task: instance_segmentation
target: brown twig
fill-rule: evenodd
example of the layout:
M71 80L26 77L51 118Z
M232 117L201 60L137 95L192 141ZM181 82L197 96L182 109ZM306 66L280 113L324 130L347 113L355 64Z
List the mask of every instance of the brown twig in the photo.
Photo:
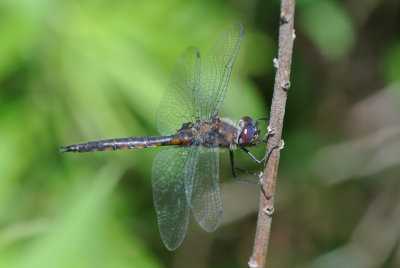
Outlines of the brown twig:
M294 16L295 0L282 0L281 5L281 9L279 35L279 39L278 60L274 60L274 65L277 70L275 80L274 90L270 115L270 125L274 135L268 139L267 147L267 151L280 144L281 140L284 115L287 96L287 91L290 86L290 72L293 44L295 38L294 27ZM259 208L257 225L252 256L249 262L249 267L264 267L265 265L268 246L270 235L270 231L272 219L272 215L274 210L274 200L275 186L280 156L280 150L274 150L266 163L261 182L265 191L265 195L261 193Z

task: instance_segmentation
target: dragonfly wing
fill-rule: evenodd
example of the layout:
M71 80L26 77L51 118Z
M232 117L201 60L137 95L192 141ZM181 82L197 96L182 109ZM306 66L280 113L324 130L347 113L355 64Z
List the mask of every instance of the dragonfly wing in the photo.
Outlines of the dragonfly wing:
M162 98L160 106L158 110L156 122L159 132L164 135L168 135L175 134L182 126L182 124L190 122L195 123L196 121L198 110L195 108L198 106L195 102L194 94L198 86L200 67L200 56L198 50L193 47L189 47L183 52L177 60L173 68L171 76L165 92Z
M197 161L197 165L195 165L194 175L191 182L189 177L185 180L186 184L186 193L188 197L188 202L196 220L203 229L210 232L216 229L220 222L222 215L222 203L219 188L219 157L218 148L202 147L197 147L193 149L197 151L196 157Z
M153 162L152 173L153 199L158 218L158 225L161 236L164 243L169 250L175 250L182 242L185 236L188 226L190 209L185 192L185 178L189 178L193 177L194 170L193 166L188 165L188 158L195 162L190 156L192 149L189 147L173 147L159 152L155 157Z
M243 26L240 22L235 22L229 26L219 38L201 64L201 71L198 91L196 93L196 99L199 107L201 119L206 119L216 115L220 108L224 99L234 61L239 50L244 33Z

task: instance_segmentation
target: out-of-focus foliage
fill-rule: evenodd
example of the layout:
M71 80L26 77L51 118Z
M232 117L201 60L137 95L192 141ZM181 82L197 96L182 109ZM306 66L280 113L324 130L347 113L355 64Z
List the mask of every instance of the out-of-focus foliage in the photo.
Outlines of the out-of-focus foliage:
M299 2L299 6L304 12L299 13L299 19L311 40L318 48L321 54L329 59L333 59L345 56L350 52L353 47L354 39L353 27L349 18L346 14L344 9L340 7L338 2L333 1L329 1L307 0L309 1ZM333 23L335 27L331 27Z
M386 79L388 83L391 83L400 82L400 42L398 39L392 46L385 51L385 54L383 60L384 65L383 63L384 69L383 67L382 73Z
M267 116L272 93L274 74L272 59L276 57L279 20L279 1L187 1L179 0L157 1L96 1L84 0L56 1L2 0L0 7L0 267L242 267L246 265L252 248L259 188L232 180L228 155L221 153L221 186L224 208L223 223L214 233L205 233L192 223L183 245L175 252L167 252L159 236L152 199L150 176L152 160L158 149L79 154L59 154L59 146L91 140L144 135L157 135L155 123L156 111L175 60L187 46L196 46L203 57L226 26L236 20L245 24L244 40L234 67L225 101L220 115L237 119L245 115L258 118ZM399 247L400 227L400 85L400 34L398 29L400 5L397 1L297 1L295 28L296 32L292 71L283 135L286 145L281 154L272 237L270 242L268 265L273 267L400 267ZM236 151L238 166L254 170L261 170L246 155ZM260 156L266 148L260 148L254 152Z

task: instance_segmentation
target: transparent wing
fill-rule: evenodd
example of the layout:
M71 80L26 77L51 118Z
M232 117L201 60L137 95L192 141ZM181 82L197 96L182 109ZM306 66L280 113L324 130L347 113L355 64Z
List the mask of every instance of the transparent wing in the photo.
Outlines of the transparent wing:
M158 223L159 229L163 242L169 250L174 250L181 244L185 236L188 226L190 210L185 192L185 178L193 178L194 167L187 163L197 160L191 155L192 147L173 147L159 152L155 157L153 162L152 173L153 199L158 218Z
M202 60L199 87L196 98L199 105L201 119L206 119L216 115L220 108L224 99L231 72L236 56L240 47L243 36L243 26L240 22L232 23L219 38L203 61Z
M200 68L200 56L197 49L193 47L189 47L183 52L177 60L173 68L171 76L165 92L162 98L157 114L156 124L159 132L163 135L170 135L175 133L181 128L183 123L196 122L197 112L195 100L194 96L198 83Z
M188 202L196 220L203 229L210 232L216 229L220 222L222 215L222 203L219 188L219 159L218 148L197 147L192 150L197 151L196 155L197 163L195 167L194 176L192 177L187 177L185 181L186 185L186 193L188 198Z

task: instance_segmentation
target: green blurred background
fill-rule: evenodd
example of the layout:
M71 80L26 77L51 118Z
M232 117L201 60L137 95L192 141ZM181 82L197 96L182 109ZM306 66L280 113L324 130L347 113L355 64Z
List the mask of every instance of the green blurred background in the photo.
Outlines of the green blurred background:
M203 232L192 219L185 241L177 251L171 253L164 246L159 236L151 190L151 162L158 149L79 154L59 154L59 146L97 139L157 134L155 123L156 111L175 60L186 47L195 45L204 56L227 25L235 21L242 21L245 27L244 40L234 67L227 95L220 115L238 119L245 115L257 118L268 115L274 79L272 60L276 57L280 7L279 1L244 0L196 1L171 0L165 1L99 1L1 0L0 5L0 267L245 267L251 253L260 188L233 180L230 170L228 154L221 153L221 188L224 206L223 222L214 233ZM276 197L276 204L267 264L272 267L400 267L400 18L400 2L391 0L335 1L304 0L297 3L295 24L296 32L291 80L283 134L286 146L281 155ZM257 171L263 169L240 152L236 153L240 166ZM255 154L261 155L266 148L260 148Z

